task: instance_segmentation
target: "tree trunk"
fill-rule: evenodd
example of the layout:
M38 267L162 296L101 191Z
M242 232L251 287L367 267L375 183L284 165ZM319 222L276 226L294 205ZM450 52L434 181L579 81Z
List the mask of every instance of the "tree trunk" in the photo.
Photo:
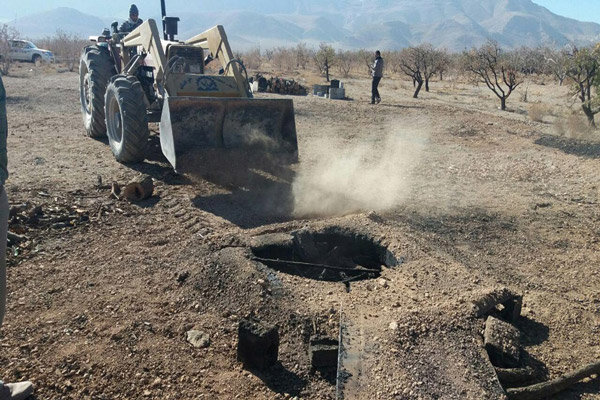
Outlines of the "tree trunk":
M426 92L429 92L429 80L427 77L425 80L425 88Z
M504 111L506 110L506 97L501 97L501 110Z
M329 75L329 65L327 61L325 64L326 80L328 82L330 82Z
M423 85L423 81L418 81L418 84L414 93L413 98L418 98L418 95Z
M440 81L443 81L443 71L440 71L439 75L440 79Z
M583 110L588 120L588 122L590 126L595 128L596 126L595 121L594 114L591 109L591 107L586 105L582 105Z

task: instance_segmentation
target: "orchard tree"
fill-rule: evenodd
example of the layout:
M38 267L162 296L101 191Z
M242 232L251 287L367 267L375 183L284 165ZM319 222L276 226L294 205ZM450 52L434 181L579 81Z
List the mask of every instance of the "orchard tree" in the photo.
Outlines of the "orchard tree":
M336 53L332 46L325 43L321 43L319 49L314 56L314 60L320 72L326 76L326 81L329 82L330 70L335 63Z
M307 47L305 43L301 42L294 47L293 52L295 53L296 61L296 67L305 70L311 58L311 50Z
M420 47L409 47L402 50L400 56L400 69L413 80L413 84L415 87L415 91L412 98L418 98L418 95L424 83L423 70L423 63L424 53Z
M341 76L345 78L348 77L353 64L354 63L355 53L350 51L338 50L336 57L336 63L337 69Z
M596 93L599 89L600 81L600 44L593 48L573 48L568 57L568 66L566 75L573 80L578 97L582 104L583 111L587 118L590 125L595 127L595 116L600 110L598 98Z
M82 47L85 47L89 40L73 33L69 33L59 28L54 35L43 38L37 43L40 47L52 50L58 61L65 63L70 71L73 71L79 64L79 59Z
M522 82L520 74L511 61L507 54L502 51L497 42L493 41L490 41L478 48L465 53L463 63L465 69L475 75L475 77L485 84L501 101L501 109L506 111L506 100Z
M360 49L356 54L356 58L359 63L365 67L366 67L367 74L371 75L371 70L374 60L374 52L363 49Z
M18 37L19 33L16 29L5 24L0 26L0 72L4 75L8 75L10 67L12 60L10 56L10 46L9 41Z
M570 59L569 56L569 52L565 49L558 50L550 49L546 49L544 53L546 68L546 72L554 76L558 81L560 86L562 86L563 82L567 76L567 72L569 68Z

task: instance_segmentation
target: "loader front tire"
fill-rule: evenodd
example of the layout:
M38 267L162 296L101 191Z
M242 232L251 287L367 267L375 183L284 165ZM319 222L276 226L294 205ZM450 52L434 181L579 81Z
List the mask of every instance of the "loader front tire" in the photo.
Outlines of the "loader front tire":
M134 163L143 161L147 155L149 133L148 120L144 99L144 93L140 83L136 78L119 75L112 78L106 90L105 99L105 109L107 133L111 149L117 161L124 163Z
M113 62L108 50L95 46L89 46L84 49L80 58L79 74L80 96L80 101L83 120L87 136L95 138L106 136L106 131L104 109L104 99L107 85L111 77L116 74Z

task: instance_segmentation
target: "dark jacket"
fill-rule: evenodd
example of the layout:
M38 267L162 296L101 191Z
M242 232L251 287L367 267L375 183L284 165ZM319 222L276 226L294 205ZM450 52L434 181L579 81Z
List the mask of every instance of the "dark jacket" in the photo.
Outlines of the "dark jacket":
M143 23L143 20L139 17L136 22L135 22L130 19L126 20L128 21L123 22L119 28L119 32L122 33L128 33L132 31Z
M372 67L372 76L375 77L383 77L384 63L384 62L383 58L379 56L375 60Z

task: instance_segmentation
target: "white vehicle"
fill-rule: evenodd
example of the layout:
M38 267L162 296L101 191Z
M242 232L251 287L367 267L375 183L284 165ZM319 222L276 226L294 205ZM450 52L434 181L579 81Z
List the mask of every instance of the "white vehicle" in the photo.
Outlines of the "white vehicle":
M43 49L39 49L36 45L29 41L23 40L9 40L10 46L10 50L9 54L11 59L18 61L32 62L37 65L43 62L54 62L55 60L53 53L51 51Z

